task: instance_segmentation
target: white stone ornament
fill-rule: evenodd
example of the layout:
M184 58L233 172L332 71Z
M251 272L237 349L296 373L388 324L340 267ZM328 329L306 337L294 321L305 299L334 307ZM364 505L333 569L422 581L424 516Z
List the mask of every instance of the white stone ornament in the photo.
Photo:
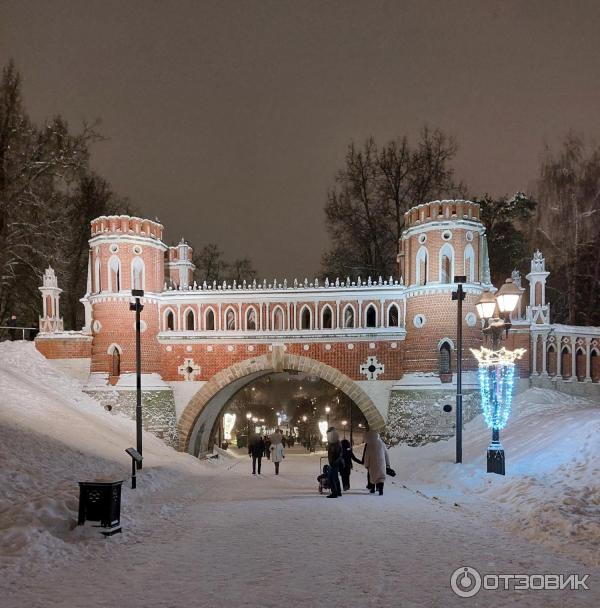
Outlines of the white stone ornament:
M385 369L384 365L378 361L376 356L370 356L367 358L367 362L360 365L360 373L366 376L368 380L377 380L378 376L384 373Z
M468 326L472 327L476 325L477 319L477 318L475 314L476 313L470 312L465 315L465 321Z
M178 373L183 377L184 381L194 381L196 376L200 373L200 366L196 364L192 358L186 358L183 362L178 368Z

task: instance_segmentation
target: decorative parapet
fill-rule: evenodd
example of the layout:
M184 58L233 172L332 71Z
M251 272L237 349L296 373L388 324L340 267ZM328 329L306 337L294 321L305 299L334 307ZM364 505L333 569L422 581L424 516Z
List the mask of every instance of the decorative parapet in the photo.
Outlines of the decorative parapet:
M391 276L386 281L380 276L376 281L369 277L365 280L358 277L356 281L351 281L349 277L344 280L336 279L331 281L327 278L321 283L318 278L310 282L305 278L303 282L296 279L290 284L285 278L281 283L276 279L272 282L254 280L250 282L244 280L239 283L235 280L229 284L226 280L222 282L213 281L212 283L204 281L200 284L195 281L191 286L185 287L169 286L165 284L164 291L258 291L293 290L351 288L361 287L365 288L372 287L404 288L403 279L395 280Z

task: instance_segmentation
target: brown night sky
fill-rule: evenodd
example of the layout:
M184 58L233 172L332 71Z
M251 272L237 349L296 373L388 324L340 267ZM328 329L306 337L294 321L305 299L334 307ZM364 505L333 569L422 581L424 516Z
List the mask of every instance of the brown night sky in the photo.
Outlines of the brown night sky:
M322 210L326 193L350 139L362 140L371 133L380 141L405 133L413 136L425 122L455 135L461 148L455 167L474 195L511 193L530 186L544 142L555 143L570 127L596 140L600 134L600 2L507 2L230 2L3 1L0 7L0 61L13 57L23 75L26 106L36 121L61 111L76 128L85 120L102 119L101 131L110 139L96 146L93 163L119 193L129 196L145 215L158 218L165 224L169 241L184 236L197 247L210 240L218 242L229 257L249 255L263 277L309 277L316 272L327 241Z

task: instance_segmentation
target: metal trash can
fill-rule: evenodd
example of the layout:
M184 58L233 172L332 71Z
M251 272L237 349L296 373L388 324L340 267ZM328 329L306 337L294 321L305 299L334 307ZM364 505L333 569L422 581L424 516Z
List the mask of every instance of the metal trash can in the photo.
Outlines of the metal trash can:
M118 481L93 481L79 482L80 489L79 504L78 525L83 525L85 521L100 522L100 532L106 536L121 532L120 514L122 480Z

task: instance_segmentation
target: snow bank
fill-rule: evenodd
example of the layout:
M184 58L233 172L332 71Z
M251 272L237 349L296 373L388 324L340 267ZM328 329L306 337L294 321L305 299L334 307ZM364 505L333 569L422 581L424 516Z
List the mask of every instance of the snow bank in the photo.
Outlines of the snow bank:
M39 558L47 560L69 552L71 543L97 543L100 536L96 531L76 526L78 501L78 481L101 478L124 479L122 502L122 519L125 531L135 531L136 523L131 514L152 494L171 485L185 476L206 476L214 466L208 467L189 455L177 453L152 434L144 433L144 467L138 478L138 490L129 490L130 460L124 449L135 444L135 423L126 417L107 413L99 403L81 391L81 383L55 368L37 351L32 343L18 342L0 343L0 513L0 565L18 565Z
M506 454L506 477L486 473L486 450L491 433L485 425L481 415L466 425L464 433L463 465L455 465L455 440L451 440L415 448L399 446L390 450L390 458L398 473L397 480L409 488L455 502L484 514L503 526L528 538L542 543L591 565L600 564L600 470L597 454L600 443L600 404L550 390L529 389L515 398L508 426L500 435Z

